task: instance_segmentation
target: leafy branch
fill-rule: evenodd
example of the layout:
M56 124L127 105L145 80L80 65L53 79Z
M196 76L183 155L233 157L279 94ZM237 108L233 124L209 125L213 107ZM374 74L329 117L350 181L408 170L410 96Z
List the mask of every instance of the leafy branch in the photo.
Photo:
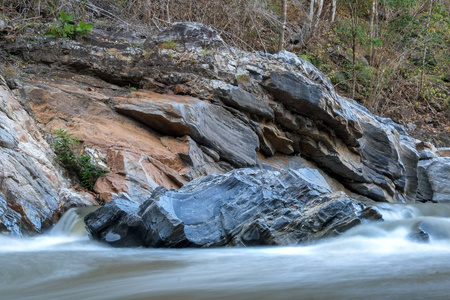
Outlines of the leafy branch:
M87 24L83 21L76 23L74 21L75 16L74 13L68 15L65 11L61 10L59 19L57 20L62 24L58 25L51 25L47 30L45 35L54 37L58 38L62 37L71 39L75 39L78 36L88 36L89 32L93 29L94 25L91 23Z

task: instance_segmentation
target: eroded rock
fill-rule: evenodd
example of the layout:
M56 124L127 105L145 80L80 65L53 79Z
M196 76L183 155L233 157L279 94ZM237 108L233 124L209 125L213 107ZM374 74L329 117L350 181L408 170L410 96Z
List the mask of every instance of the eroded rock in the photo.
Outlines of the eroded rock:
M174 46L183 47L183 50L190 50L193 48L200 48L204 49L222 47L227 46L218 33L210 27L201 23L191 22L177 22L163 30L154 37L147 39L144 44L145 49L151 48L164 43L174 43Z
M140 236L135 238L132 243L139 243L143 246L152 247L205 247L229 245L249 246L258 245L291 245L314 240L326 236L334 236L358 224L365 218L380 218L363 212L366 205L341 193L333 193L331 187L317 170L305 168L295 170L281 171L262 169L240 169L221 175L210 175L194 180L178 190L157 189L141 206L138 214L141 224L139 228ZM130 232L131 228L123 228L124 220L116 219L116 214L106 220L102 217L109 215L110 206L100 209L86 218L87 227L91 234L113 245L125 246L129 240L123 244L116 238L112 244L107 238L105 233L123 231ZM136 217L136 209L133 209L133 221Z

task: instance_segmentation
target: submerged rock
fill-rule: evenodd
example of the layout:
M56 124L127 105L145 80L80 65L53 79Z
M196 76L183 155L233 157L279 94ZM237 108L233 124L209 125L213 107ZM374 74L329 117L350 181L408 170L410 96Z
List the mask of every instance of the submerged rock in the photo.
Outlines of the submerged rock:
M131 244L149 247L209 247L234 245L241 246L268 245L293 245L310 241L327 236L335 236L360 223L365 219L380 219L378 214L368 214L366 205L341 193L333 193L331 188L317 170L306 168L294 170L283 171L260 169L245 169L235 170L222 175L210 175L194 180L178 190L157 189L140 207L138 212L135 203L127 214L117 214L118 207L127 206L123 199L113 201L106 206L87 216L85 220L88 232L93 236L114 246L126 246Z

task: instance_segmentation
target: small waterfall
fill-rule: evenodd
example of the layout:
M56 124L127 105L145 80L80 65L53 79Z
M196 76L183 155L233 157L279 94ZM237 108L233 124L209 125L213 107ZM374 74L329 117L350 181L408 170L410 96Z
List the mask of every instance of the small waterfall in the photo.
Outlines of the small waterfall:
M418 242L450 242L450 205L440 203L432 203L428 204L424 203L410 204L394 204L382 203L374 206L380 213L383 217L384 221L364 224L356 227L348 231L344 236L362 236L372 238L389 238L406 239Z
M384 220L387 221L401 220L414 218L421 217L433 217L450 218L450 204L438 203L425 203L403 204L398 204L380 203L373 207L376 209L382 214Z
M86 229L85 231L84 217L88 214L98 209L98 206L90 206L86 207L78 207L69 209L60 219L54 227L50 230L50 235L55 236L86 236L87 234Z

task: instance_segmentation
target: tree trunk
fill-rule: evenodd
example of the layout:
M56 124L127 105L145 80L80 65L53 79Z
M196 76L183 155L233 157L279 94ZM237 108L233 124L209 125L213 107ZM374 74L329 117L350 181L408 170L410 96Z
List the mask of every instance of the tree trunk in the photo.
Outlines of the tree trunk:
M167 19L167 23L170 24L171 24L170 9L170 0L167 0L166 7Z
M337 0L332 0L331 13L331 22L332 24L335 20L336 8L337 4Z
M314 3L315 5L316 0L311 0L310 3L308 18L310 27L311 29L313 19L314 7Z
M354 7L349 1L349 6L351 14L352 22L352 99L356 98L355 97L356 91L356 52L357 40L358 22L358 18L356 9L356 2Z
M424 70L426 61L427 43L427 37L425 34L424 46L423 51L422 62L422 66L420 80L420 86L419 91L421 92L423 91L424 83ZM429 31L430 21L432 14L432 10L434 2L435 1L431 0L430 1L428 16L426 29L426 33L427 35Z
M311 35L315 32L318 26L323 7L323 0L317 0L318 6L317 10L315 15L314 22L311 28Z
M280 34L279 39L278 52L282 51L283 49L284 42L285 36L286 23L287 13L287 0L282 0L282 14Z
M370 50L370 65L374 66L374 59L376 48L374 45L374 41L378 34L377 28L378 24L378 0L372 0L372 11L371 15L370 32L371 41Z

